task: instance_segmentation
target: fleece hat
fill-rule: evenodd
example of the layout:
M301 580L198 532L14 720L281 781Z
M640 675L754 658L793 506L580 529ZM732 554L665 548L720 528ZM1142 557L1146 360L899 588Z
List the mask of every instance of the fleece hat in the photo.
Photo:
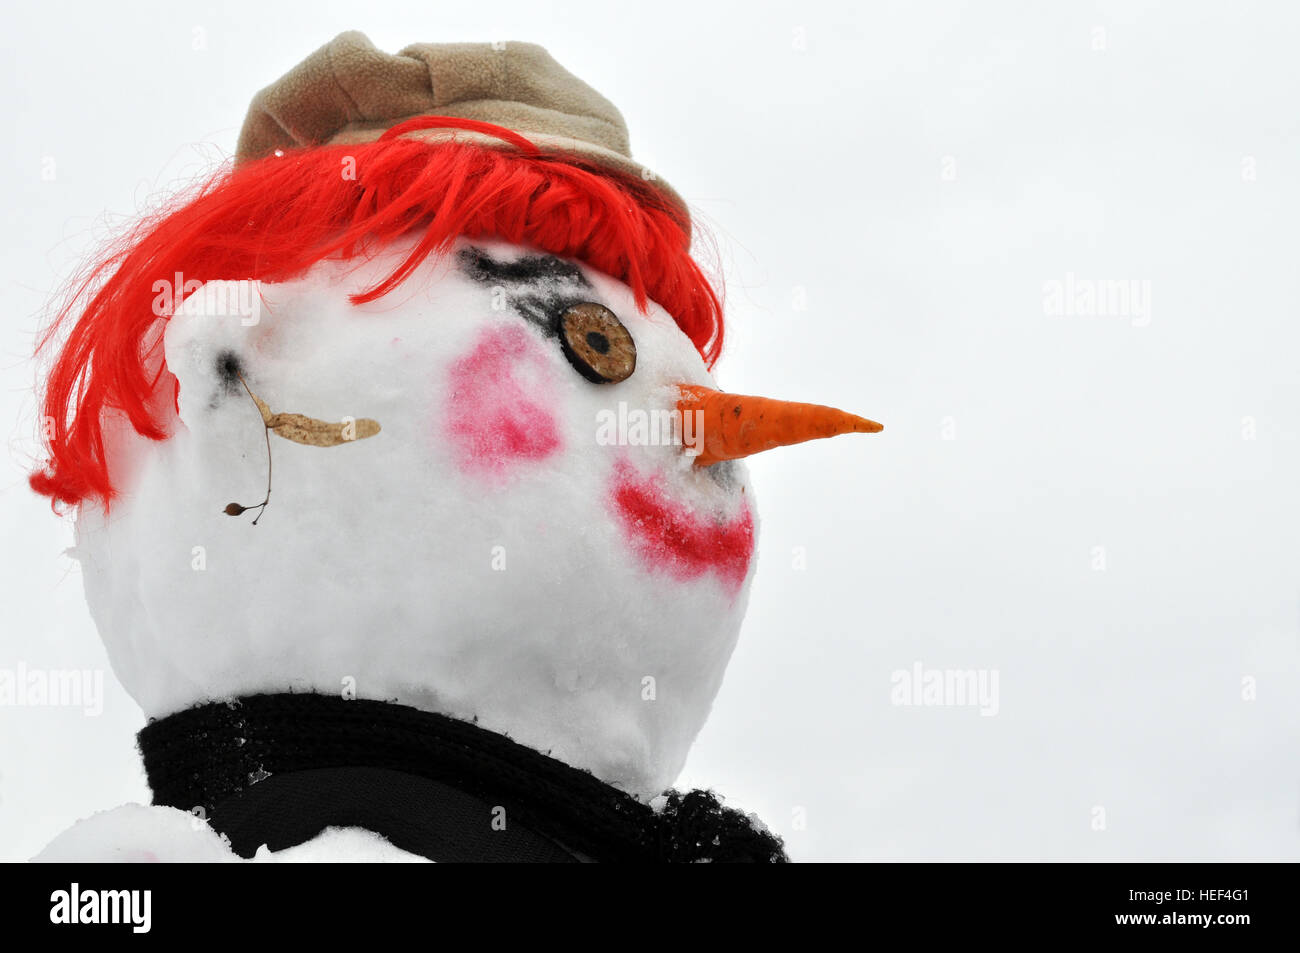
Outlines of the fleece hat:
M254 97L240 134L236 154L237 164L296 147L376 141L386 129L417 116L436 115L484 121L515 131L544 150L572 154L578 160L641 177L690 219L683 199L668 185L631 157L627 126L619 110L606 98L565 69L541 46L524 42L411 44L395 55L379 51L364 34L354 31L342 33ZM430 139L455 138L507 149L513 146L492 137L461 129L414 130L410 135Z

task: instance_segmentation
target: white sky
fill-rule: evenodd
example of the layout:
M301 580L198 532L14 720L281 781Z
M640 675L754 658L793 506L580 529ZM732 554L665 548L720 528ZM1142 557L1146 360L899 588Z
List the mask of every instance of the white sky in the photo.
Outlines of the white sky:
M730 344L718 373L727 389L838 405L886 423L879 438L846 438L761 456L750 466L763 522L750 614L725 685L678 786L712 786L783 834L795 859L1298 859L1300 562L1297 545L1300 150L1300 9L1286 3L856 4L563 3L180 3L34 4L5 8L0 40L7 136L0 406L10 453L0 460L0 667L106 668L72 562L60 554L71 534L24 485L35 419L29 351L44 303L107 228L231 152L249 97L339 31L359 28L390 52L414 41L536 41L623 109L636 151L692 202L718 241L727 278ZM148 795L132 744L142 714L107 673L103 716L58 708L0 707L0 859L25 859L78 817ZM998 671L999 711L891 705L891 673L915 665ZM1043 285L1067 278L1149 282L1150 312L1125 316L1046 315Z

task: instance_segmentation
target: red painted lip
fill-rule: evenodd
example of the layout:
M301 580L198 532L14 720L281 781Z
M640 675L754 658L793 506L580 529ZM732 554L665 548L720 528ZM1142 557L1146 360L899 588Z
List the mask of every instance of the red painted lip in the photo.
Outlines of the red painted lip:
M754 521L747 502L743 502L741 512L729 521L717 521L701 517L691 508L668 498L653 480L639 476L626 461L616 464L612 497L613 507L630 544L647 567L684 581L711 574L719 578L732 596L739 591L747 574L754 547Z

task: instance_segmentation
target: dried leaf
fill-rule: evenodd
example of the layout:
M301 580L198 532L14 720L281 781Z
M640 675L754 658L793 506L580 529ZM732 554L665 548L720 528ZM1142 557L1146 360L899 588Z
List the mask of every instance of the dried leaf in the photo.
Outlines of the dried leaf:
M224 513L236 517L251 509L259 509L259 514L251 523L255 526L263 515L270 500L271 488L271 442L268 435L273 431L284 438L303 445L326 447L339 445L375 435L382 429L376 420L365 418L345 418L343 422L333 423L294 413L272 413L268 405L253 393L241 375L237 375L262 416L268 454L267 465L267 488L264 500L252 508L233 502L224 507Z
M249 393L257 406L263 418L264 424L270 426L273 415L266 403L256 395L249 390Z
M353 421L329 422L295 413L278 413L271 416L266 425L278 435L299 444L322 447L336 446L375 435L382 429L376 420L362 417Z

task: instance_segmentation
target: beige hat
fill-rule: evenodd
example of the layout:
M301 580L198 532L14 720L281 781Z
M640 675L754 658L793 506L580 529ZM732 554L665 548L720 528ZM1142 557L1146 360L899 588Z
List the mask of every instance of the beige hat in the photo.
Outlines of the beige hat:
M419 115L443 115L494 123L519 133L543 149L572 153L586 161L644 178L690 219L685 203L670 186L631 158L627 127L618 108L555 61L542 46L521 42L412 44L393 56L378 50L362 32L344 32L254 97L237 142L236 164L264 157L277 150L304 146L375 141L388 128ZM496 138L462 130L433 129L411 132L412 137L481 141L499 148L514 148Z

